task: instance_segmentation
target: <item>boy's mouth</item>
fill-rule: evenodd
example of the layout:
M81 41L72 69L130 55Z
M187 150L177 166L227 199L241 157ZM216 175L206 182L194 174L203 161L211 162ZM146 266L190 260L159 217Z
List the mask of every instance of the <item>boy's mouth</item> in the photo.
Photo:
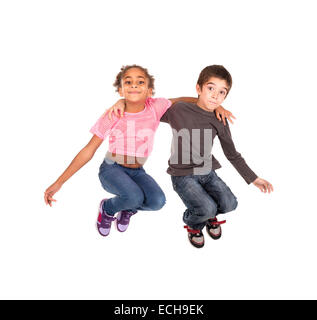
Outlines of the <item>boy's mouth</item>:
M140 94L142 92L134 91L132 91L127 93L131 94Z

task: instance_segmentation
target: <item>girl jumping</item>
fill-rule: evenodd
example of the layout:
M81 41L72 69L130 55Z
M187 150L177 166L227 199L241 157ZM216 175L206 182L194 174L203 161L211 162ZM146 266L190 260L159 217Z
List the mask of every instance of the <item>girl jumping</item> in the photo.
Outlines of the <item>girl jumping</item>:
M123 66L117 76L114 85L125 102L125 109L124 118L114 114L112 121L105 112L90 130L93 136L87 145L79 152L59 178L45 191L44 196L45 203L52 206L52 202L57 201L53 197L56 192L60 190L63 184L92 158L103 141L109 136L109 146L104 160L99 169L99 178L104 189L115 196L109 199L104 199L100 202L97 221L97 228L101 236L109 235L112 223L115 221L118 231L123 232L127 230L131 217L139 210L151 211L161 209L164 205L166 200L163 191L152 177L146 173L143 167L153 148L154 136L163 115L173 104L179 101L196 102L198 98L178 98L174 99L152 98L154 94L154 79L145 68L137 65ZM219 106L218 112L223 118L232 116L231 113Z

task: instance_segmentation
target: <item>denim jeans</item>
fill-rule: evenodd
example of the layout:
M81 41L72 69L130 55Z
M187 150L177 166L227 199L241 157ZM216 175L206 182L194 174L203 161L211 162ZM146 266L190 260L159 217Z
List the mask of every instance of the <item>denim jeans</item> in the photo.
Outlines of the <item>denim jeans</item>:
M208 175L171 176L174 189L178 194L188 209L184 212L183 219L184 223L193 229L202 230L206 224L207 220L214 217L220 213L226 213L236 209L238 203L236 198L229 188L217 175L213 169Z
M122 166L111 160L105 159L101 165L99 171L99 178L103 187L106 191L117 196L111 198L104 202L103 208L109 215L113 215L117 212L124 210L135 212L138 210L144 210L149 211L162 209L166 201L164 193L154 179L146 173L143 167L137 168L129 168Z

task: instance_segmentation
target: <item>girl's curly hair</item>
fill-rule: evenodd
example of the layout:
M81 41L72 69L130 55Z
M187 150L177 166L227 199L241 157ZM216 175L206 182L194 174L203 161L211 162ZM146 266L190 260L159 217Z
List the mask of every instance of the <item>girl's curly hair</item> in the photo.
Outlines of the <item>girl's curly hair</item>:
M133 65L122 66L121 71L117 74L116 79L113 85L115 88L116 86L116 92L118 92L121 87L121 81L124 76L129 69L133 68L137 68L144 72L145 75L148 80L148 86L151 90L152 88L152 93L154 96L154 82L155 80L153 76L149 74L147 69L135 64Z

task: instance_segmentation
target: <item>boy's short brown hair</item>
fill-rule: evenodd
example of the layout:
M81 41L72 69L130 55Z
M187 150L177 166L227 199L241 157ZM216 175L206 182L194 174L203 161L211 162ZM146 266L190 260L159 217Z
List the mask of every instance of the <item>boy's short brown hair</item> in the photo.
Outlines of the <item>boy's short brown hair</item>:
M154 82L155 80L153 76L149 74L148 70L147 69L135 64L133 65L122 66L121 71L117 74L116 79L113 85L116 87L116 92L118 92L121 87L121 81L127 71L132 68L137 68L144 72L145 75L148 80L148 86L151 90L152 88L152 95L154 95Z
M197 81L197 83L200 87L202 90L202 86L212 77L216 77L226 81L228 86L228 90L227 94L228 94L232 86L232 78L229 72L221 65L212 65L204 68L201 72Z

